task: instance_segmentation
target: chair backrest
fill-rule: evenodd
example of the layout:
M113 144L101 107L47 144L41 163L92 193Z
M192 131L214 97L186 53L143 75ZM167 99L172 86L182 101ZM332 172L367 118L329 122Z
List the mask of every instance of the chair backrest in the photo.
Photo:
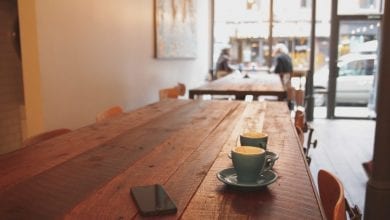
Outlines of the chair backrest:
M303 147L303 150L305 154L308 163L310 166L311 161L311 157L309 155L309 151L311 147L316 148L317 144L317 140L312 141L313 133L314 129L310 127L307 123L305 119L305 114L303 110L297 110L295 111L295 115L294 122L295 126L299 139L299 140ZM304 143L305 137L304 133L308 132L306 131L310 131L307 137L307 145L305 148Z
M44 132L30 137L23 141L23 147L34 145L41 142L55 137L58 136L71 132L71 130L66 128L59 128L61 129L57 129L49 131Z
M295 91L295 102L297 106L304 106L305 102L305 91L301 89L299 89Z
M294 123L296 127L300 127L303 131L305 130L304 127L306 122L305 119L305 113L301 110L296 110L295 112Z
M325 170L320 170L318 174L318 184L319 192L321 200L327 219L332 220L346 220L346 211L344 193L344 189L342 184L337 177Z
M122 107L118 106L114 106L110 108L98 114L97 113L96 120L98 122L100 122L107 119L115 117L120 115L124 112Z
M177 96L182 96L185 94L186 88L184 84L180 83L174 87L168 88L167 88L159 90L159 99L162 100L170 98L174 98L175 99L179 97Z

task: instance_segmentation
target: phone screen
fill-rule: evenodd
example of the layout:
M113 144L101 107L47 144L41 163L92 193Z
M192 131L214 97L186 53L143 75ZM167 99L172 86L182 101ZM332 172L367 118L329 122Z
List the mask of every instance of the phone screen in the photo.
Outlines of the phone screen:
M158 184L154 184L156 185L131 187L131 194L142 216L148 216L155 215L170 214L178 212L176 206L170 198L162 186Z

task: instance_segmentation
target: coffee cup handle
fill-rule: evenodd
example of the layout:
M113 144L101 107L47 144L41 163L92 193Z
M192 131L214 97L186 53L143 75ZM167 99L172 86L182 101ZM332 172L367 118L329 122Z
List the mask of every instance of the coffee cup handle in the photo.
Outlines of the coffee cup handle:
M274 158L270 155L266 155L266 163L263 171L268 171L272 169L275 162L275 158Z

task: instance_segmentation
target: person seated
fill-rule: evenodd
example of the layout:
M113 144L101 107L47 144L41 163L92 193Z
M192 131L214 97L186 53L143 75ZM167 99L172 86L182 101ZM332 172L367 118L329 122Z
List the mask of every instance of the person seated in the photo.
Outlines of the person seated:
M223 49L222 49L221 53L217 61L216 70L216 75L217 79L225 76L233 72L235 69L230 66L230 50L229 48L225 48Z

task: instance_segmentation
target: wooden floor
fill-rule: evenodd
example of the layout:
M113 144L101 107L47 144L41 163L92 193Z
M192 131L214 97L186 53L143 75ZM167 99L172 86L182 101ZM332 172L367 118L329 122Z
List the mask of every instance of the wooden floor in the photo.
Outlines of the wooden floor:
M367 177L361 163L372 159L375 128L375 121L371 120L345 120L337 119L333 120L321 119L315 119L311 124L315 129L315 136L318 140L318 144L316 149L311 149L309 154L312 156L312 162L310 166L313 177L317 182L317 174L319 169L325 169L337 175L344 185L346 197L351 204L356 204L364 213L364 206Z

